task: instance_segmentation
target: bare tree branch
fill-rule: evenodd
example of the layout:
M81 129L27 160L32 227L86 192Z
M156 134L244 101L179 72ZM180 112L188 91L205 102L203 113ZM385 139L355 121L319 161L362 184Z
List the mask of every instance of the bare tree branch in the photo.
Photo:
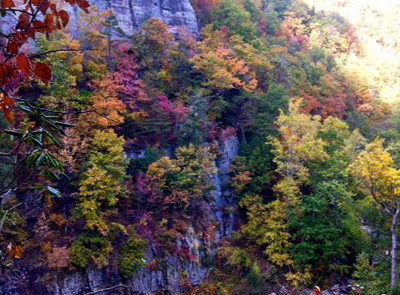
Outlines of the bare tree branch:
M109 291L121 288L128 289L130 288L130 286L124 285L119 285L115 286L106 288L91 292L84 294L87 295L92 295L97 294L103 292Z
M55 50L51 50L35 54L31 55L29 55L29 58L37 58L48 54L60 52L77 52L80 50L74 49L59 49Z
M8 213L12 211L23 204L22 202L20 203L19 203L6 210L5 211L3 216L0 222L0 234L1 234L6 218Z

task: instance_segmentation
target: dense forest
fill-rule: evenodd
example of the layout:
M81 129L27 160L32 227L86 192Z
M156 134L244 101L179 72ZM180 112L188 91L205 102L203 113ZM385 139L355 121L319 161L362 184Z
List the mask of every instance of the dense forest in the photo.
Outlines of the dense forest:
M195 295L262 294L287 295L400 294L398 275L398 221L400 214L400 40L399 25L400 1L394 1L344 0L338 1L300 0L174 0L166 1L0 0L0 295L178 294Z

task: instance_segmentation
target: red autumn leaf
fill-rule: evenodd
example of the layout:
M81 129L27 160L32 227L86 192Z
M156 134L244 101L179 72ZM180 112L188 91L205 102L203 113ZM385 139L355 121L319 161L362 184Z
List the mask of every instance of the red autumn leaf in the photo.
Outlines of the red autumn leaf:
M7 9L15 7L15 5L13 1L14 0L2 0L1 3L2 9Z
M24 29L28 27L30 22L30 17L29 15L25 13L21 13L21 15L19 17L19 27L23 28Z
M16 246L14 250L13 257L14 258L18 259L22 258L22 256L25 251L25 249L24 248L20 246Z
M37 32L44 33L46 32L46 24L44 22L40 21L34 21L33 23L33 27Z
M43 63L37 62L35 66L35 75L46 84L52 79L52 73L51 68L47 65Z
M7 96L4 96L2 93L0 96L0 108L3 112L4 113L4 117L10 122L12 122L14 118L14 115L12 111L10 110L15 104L13 100Z
M7 45L7 51L12 54L17 54L21 45L21 43L16 40L10 40Z
M31 3L36 6L40 6L44 0L32 0Z
M17 56L17 65L19 70L25 74L30 74L31 72L31 63L28 57L23 53Z
M0 63L0 86L3 86L5 83L8 77L9 66L6 64L4 64Z
M8 80L16 76L16 72L15 69L8 64L1 64L0 62L0 86L2 86L6 84Z
M85 0L77 0L77 3L79 7L87 13L89 12L88 9L90 6L89 2Z
M45 14L51 5L51 3L47 0L43 0L45 1L40 1L42 2L39 7L40 7L40 11L44 14Z
M60 10L58 14L61 19L63 26L64 27L66 27L69 22L69 14L64 10Z
M56 26L58 30L61 30L63 27L61 23L60 19L56 19Z
M26 33L27 37L31 38L31 39L35 40L35 29L31 27L30 27L28 31Z
M88 9L90 6L89 2L86 0L67 0L65 1L71 5L79 4L78 5L79 7L87 13L88 13Z
M45 17L45 22L48 32L51 32L55 30L56 29L54 21L54 14L47 14Z

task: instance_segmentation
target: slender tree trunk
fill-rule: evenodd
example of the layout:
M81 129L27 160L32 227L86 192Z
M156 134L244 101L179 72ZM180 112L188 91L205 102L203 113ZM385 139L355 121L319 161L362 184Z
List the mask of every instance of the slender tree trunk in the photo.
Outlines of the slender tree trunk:
M399 214L400 212L400 207L398 203L395 214L393 215L392 226L392 255L391 276L391 287L393 288L397 286L398 284L398 268L397 270L398 264L397 258L398 238L397 227Z
M130 15L132 24L132 28L133 32L132 35L138 29L139 23L138 25L137 21L134 8L133 7L133 0L128 0L128 3Z

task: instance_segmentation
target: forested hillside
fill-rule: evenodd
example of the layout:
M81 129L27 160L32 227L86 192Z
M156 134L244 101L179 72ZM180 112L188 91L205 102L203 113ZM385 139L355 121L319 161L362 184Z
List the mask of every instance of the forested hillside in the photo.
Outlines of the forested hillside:
M398 221L400 213L400 141L398 105L400 97L399 1L381 4L365 0L322 1L314 0L137 0L117 1L95 0L0 0L0 294L9 295L175 294L204 295L400 294L398 278Z

